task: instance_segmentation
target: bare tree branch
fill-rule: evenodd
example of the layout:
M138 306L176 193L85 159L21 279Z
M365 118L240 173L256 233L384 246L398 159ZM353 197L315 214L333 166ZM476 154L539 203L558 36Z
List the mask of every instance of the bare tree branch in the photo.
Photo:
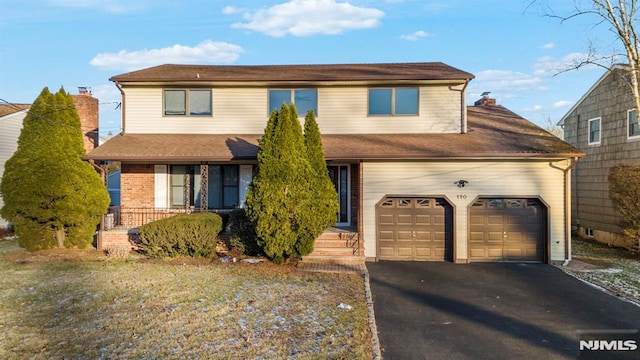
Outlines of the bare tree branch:
M591 46L587 58L557 71L555 75L576 70L588 65L593 65L601 67L610 71L614 69L619 58L623 56L627 59L628 64L629 86L634 99L636 109L640 109L640 59L639 55L640 41L636 28L637 24L637 5L639 0L574 0L574 8L569 14L559 15L551 13L551 7L547 6L544 16L557 19L562 23L582 16L592 16L599 19L594 21L594 27L599 26L606 23L615 35L618 43L624 50L623 54L618 54L615 50L607 55L595 55L598 53ZM531 0L524 11L530 9L535 4L541 5L547 2L543 0Z

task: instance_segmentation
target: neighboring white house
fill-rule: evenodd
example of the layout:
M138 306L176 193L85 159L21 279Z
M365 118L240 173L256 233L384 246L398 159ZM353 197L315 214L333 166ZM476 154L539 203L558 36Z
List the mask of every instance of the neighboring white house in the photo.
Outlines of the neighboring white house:
M360 260L424 260L463 263L481 261L562 261L570 259L570 169L583 154L579 150L486 97L467 107L466 90L474 75L442 63L235 66L164 65L119 75L110 78L123 93L123 132L88 154L85 159L121 161L121 203L115 223L132 228L167 214L195 210L222 211L242 206L257 163L258 144L270 113L284 102L295 103L300 115L313 109L321 131L329 173L337 191L339 203L337 244L352 248L350 253ZM318 238L313 255L316 260L339 261L328 238ZM124 230L121 237L102 231L100 247L129 240Z
M22 127L23 120L28 112L30 105L26 104L0 104L0 182L3 175L6 161L13 155L17 148L18 140ZM8 222L0 216L0 228L5 228L8 226ZM0 192L0 209L4 204L2 196Z

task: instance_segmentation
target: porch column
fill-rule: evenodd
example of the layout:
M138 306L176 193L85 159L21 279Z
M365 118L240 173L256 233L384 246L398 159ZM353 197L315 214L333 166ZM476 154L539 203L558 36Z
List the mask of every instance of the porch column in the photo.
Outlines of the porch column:
M209 211L208 210L208 164L206 161L202 161L200 167L200 173L201 177L200 186L200 210L203 212Z

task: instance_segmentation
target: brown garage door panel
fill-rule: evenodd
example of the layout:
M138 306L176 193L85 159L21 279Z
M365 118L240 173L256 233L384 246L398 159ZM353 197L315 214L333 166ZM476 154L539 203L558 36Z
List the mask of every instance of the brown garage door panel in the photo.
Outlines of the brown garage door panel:
M470 208L469 251L470 261L506 261L510 260L531 261L543 261L545 244L545 214L543 206L536 199L480 199Z
M452 222L447 217L447 210L440 200L429 198L421 198L386 198L377 208L378 257L382 260L426 260L443 261L448 254L447 247L448 240L446 227L447 221Z

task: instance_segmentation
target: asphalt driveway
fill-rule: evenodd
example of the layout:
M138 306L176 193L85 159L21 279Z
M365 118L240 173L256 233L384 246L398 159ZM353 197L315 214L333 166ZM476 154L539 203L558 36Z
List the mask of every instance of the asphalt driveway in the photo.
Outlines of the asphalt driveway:
M553 266L543 264L483 263L465 265L435 262L379 262L367 264L383 359L533 359L576 358L578 351L577 330L619 330L640 328L640 307L607 294L568 275Z

